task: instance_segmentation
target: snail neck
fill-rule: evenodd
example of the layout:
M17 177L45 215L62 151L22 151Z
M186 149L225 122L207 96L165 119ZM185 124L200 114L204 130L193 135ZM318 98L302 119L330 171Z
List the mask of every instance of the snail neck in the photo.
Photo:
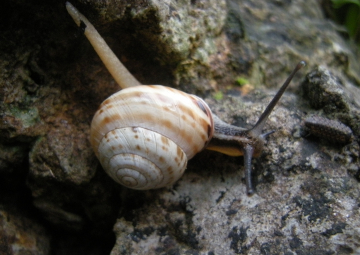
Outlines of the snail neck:
M254 150L253 155L255 157L261 153L264 141L264 137L261 135L259 136L246 129L228 124L224 122L218 117L215 115L213 115L214 123L214 132L213 137L206 149L216 151L227 155L234 156L240 156L244 155L244 148L247 146L251 146Z

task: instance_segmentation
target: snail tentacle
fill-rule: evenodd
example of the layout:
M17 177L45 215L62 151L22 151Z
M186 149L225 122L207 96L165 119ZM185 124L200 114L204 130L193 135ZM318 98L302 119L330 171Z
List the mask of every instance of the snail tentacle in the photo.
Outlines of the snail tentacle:
M285 91L296 73L303 67L306 65L305 61L300 61L286 80L274 97L260 117L254 127L250 130L253 134L254 136L258 136L260 135L265 124L270 114Z
M254 192L254 191L251 179L252 167L252 158L254 150L254 147L248 144L248 145L245 146L244 151L244 164L245 180L247 192L248 195L252 195Z

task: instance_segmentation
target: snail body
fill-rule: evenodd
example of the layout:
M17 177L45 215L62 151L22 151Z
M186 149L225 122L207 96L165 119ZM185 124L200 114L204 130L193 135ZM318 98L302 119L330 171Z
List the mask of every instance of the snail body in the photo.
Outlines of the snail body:
M251 195L254 191L251 180L251 159L260 155L262 151L265 138L273 132L262 134L262 130L268 117L286 89L296 72L306 64L302 61L298 64L260 117L254 127L248 130L225 123L212 113L208 105L200 98L175 89L159 85L141 85L122 64L88 20L73 6L67 1L66 7L76 24L84 29L84 33L107 68L122 89L104 101L96 112L91 125L90 139L94 152L104 169L114 180L127 187L135 189L152 189L167 186L177 181L183 174L189 159L205 148L223 153L232 156L244 156L245 174L247 193Z

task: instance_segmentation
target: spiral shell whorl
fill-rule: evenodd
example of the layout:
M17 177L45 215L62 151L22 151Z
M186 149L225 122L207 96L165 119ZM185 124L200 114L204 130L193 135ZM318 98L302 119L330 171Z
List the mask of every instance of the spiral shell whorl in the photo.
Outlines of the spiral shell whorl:
M163 187L171 184L179 179L186 168L187 158L182 149L169 139L155 132L142 128L134 128L129 127L125 128L117 129L111 131L104 136L99 146L101 153L99 159L106 172L117 182L127 187L134 189L150 189Z

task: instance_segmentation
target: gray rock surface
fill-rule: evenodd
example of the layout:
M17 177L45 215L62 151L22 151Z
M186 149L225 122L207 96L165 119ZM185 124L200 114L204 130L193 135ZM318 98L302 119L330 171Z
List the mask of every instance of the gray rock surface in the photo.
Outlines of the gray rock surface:
M174 186L158 190L134 191L120 187L103 172L91 150L88 138L91 119L99 104L118 89L91 47L66 12L64 2L54 0L41 3L34 1L3 1L0 5L1 36L0 47L0 205L28 209L16 210L19 221L27 219L26 210L30 210L42 226L32 237L48 235L52 238L51 254L140 254L360 254L359 190L360 82L360 53L340 37L334 24L325 19L318 1L171 1L77 1L72 3L89 18L122 61L142 83L169 85L203 97L219 117L227 122L248 128L254 124L279 87L299 60L304 60L309 64L297 74L290 88L272 114L265 127L265 131L276 130L268 139L263 154L253 162L253 178L257 193L250 197L246 195L243 173L243 160L204 150L190 161L183 177ZM353 143L341 145L303 134L303 120L310 115L317 115L340 121L352 129L354 137ZM235 81L239 77L248 80L248 86L238 88ZM21 224L15 232L27 232ZM215 93L220 91L223 99L215 99ZM248 93L247 88L260 88ZM43 249L43 254L49 254L49 250Z

